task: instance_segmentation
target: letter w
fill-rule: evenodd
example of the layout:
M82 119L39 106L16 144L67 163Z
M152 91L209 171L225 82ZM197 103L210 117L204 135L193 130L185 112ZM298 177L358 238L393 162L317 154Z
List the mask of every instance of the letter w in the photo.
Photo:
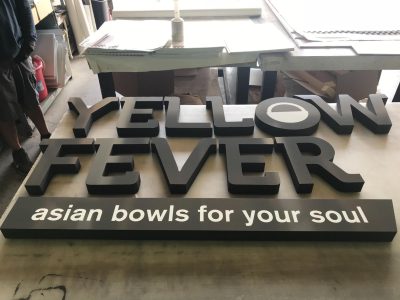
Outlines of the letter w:
M370 94L366 106L364 106L348 95L339 95L337 103L337 111L320 97L313 95L298 95L294 97L301 99L310 103L317 107L321 114L323 121L329 126L338 134L351 134L354 127L354 118L356 119L371 131L377 134L386 134L391 130L392 123L385 107L387 96L380 94Z
M157 219L157 221L163 221L164 218L167 212L167 210L162 210L162 214L159 209L157 209L153 211L150 209L148 209L147 212L148 218L150 222L155 221L153 220Z

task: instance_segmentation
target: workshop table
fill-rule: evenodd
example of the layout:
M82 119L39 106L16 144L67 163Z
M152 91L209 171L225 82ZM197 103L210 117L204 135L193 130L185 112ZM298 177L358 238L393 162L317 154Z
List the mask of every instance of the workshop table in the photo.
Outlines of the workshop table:
M94 55L85 55L93 72L100 75L100 84L103 97L114 96L115 92L110 72L139 72L173 70L185 68L216 67L238 67L236 77L229 79L236 81L236 91L232 91L233 98L231 103L240 104L248 103L250 68L260 68L263 72L261 99L268 99L274 95L277 76L277 71L348 70L400 70L400 55L382 55L378 53L358 55L354 49L350 46L315 48L300 48L293 42L294 51L286 52L271 52L265 53L252 51L249 47L249 51L244 50L240 53L230 53L224 52L213 56L201 54L187 56L183 55L154 55L137 57ZM273 26L284 35L289 35L269 7L264 3L262 3L262 16L249 18L256 24L267 24ZM393 100L400 101L400 89L398 88ZM254 35L254 39L268 39L269 37ZM208 22L207 17L203 22Z

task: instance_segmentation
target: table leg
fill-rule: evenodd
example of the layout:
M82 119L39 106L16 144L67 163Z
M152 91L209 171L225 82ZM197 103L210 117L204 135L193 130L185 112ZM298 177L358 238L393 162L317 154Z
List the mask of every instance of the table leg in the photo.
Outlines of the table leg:
M112 73L99 73L98 76L102 97L103 99L109 97L115 97L116 95Z
M91 1L91 4L93 12L96 25L96 28L100 28L103 23L109 20L109 9L108 4L106 0L100 0L102 1L95 0L97 1ZM99 73L98 76L101 92L103 98L110 97L114 97L116 96L114 84L112 76L112 73Z
M261 95L261 101L267 99L274 97L276 83L277 81L277 72L275 71L266 71L264 72L263 73L263 77Z
M250 67L238 67L237 70L237 76L236 97L236 104L248 104L249 83L250 75Z
M393 98L393 102L400 102L400 82L397 88L396 92Z

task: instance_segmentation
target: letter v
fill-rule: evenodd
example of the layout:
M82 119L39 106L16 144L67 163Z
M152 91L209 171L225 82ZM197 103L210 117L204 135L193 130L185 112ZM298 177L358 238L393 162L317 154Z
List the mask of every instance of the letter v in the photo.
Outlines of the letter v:
M186 193L190 188L194 180L210 154L212 153L216 153L216 139L208 138L201 139L200 141L187 160L180 171L179 170L169 144L165 138L152 138L151 141L152 151L155 152L159 160L171 193Z

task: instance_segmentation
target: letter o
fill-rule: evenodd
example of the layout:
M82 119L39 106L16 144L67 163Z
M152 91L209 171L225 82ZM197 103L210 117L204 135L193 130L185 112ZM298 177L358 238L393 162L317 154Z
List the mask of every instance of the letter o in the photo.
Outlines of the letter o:
M327 211L325 215L326 215L326 219L332 223L340 223L342 221L342 217L341 214L336 211L330 210L328 211ZM336 216L335 220L331 215L332 215Z
M259 103L256 108L255 117L255 122L258 128L259 128L266 133L275 136L280 136L311 135L317 130L321 117L320 113L317 108L303 100L286 97L277 97L265 100Z
M219 210L215 209L208 211L208 219L212 222L220 222L223 218L223 213ZM212 216L215 214L219 215L215 218Z
M270 211L266 210L260 210L259 212L258 210L257 216L260 221L264 223L268 223L272 221L273 219L273 215ZM263 216L265 213L268 217L266 220Z
M132 210L129 214L129 219L133 222L137 222L142 221L145 215L144 211L140 209L136 209ZM133 216L137 213L140 215L136 218Z

